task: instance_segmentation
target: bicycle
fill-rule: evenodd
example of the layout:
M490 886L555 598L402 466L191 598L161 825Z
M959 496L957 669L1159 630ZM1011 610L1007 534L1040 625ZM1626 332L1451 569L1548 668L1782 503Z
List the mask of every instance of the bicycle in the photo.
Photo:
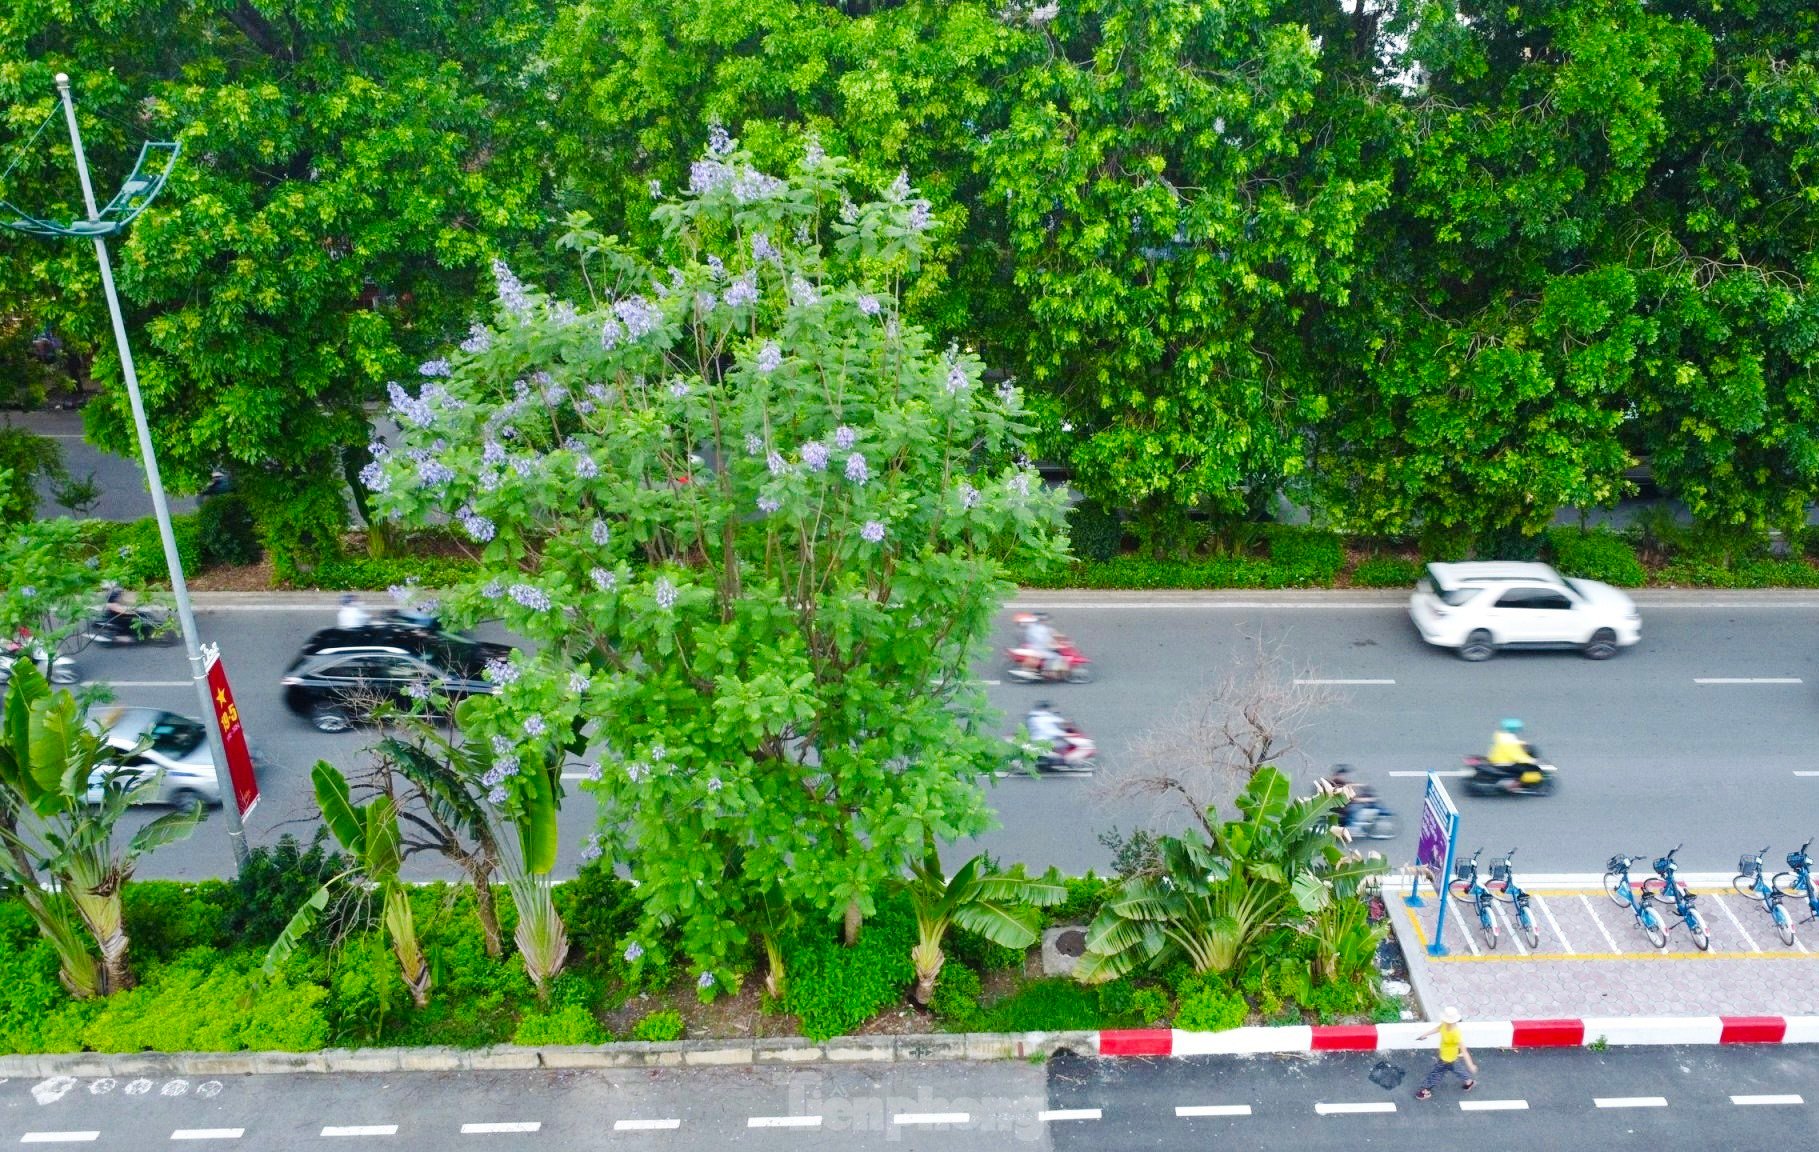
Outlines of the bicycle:
M1514 916L1529 947L1537 948L1539 944L1539 933L1534 921L1530 906L1531 896L1519 887L1514 879L1512 860L1516 849L1512 848L1504 857L1493 862L1491 872L1493 885L1501 888L1501 899L1514 905Z
M1676 914L1687 927L1695 945L1701 951L1710 950L1710 937L1702 918L1693 906L1697 897L1676 879L1677 865L1674 858L1683 845L1672 850L1665 856L1654 861L1653 867L1659 876L1645 880L1643 886L1646 893L1652 885L1659 885L1655 894L1657 899L1671 898Z
M1471 899L1477 911L1481 934L1488 949L1495 950L1498 945L1498 928L1492 913L1492 905L1496 897L1479 881L1478 859L1482 852L1481 847L1469 861L1455 864L1455 879L1451 886L1452 895L1461 900Z
M1786 860L1793 873L1780 872L1771 881L1771 887L1785 896L1804 897L1809 909L1809 922L1819 919L1819 886L1815 885L1811 869L1811 863L1807 850L1813 842L1810 838L1801 848L1787 855Z
M1654 897L1645 884L1639 895L1629 873L1636 857L1618 854L1609 860L1604 878L1604 886L1608 897L1616 904L1630 909L1648 940L1659 949L1666 949L1667 935L1661 919L1652 907Z
M1744 854L1740 859L1740 872L1732 879L1732 886L1738 894L1764 907L1774 923L1783 946L1793 946L1796 934L1790 916L1782 905L1783 893L1775 889L1763 876L1763 857L1769 849L1765 848L1756 854Z

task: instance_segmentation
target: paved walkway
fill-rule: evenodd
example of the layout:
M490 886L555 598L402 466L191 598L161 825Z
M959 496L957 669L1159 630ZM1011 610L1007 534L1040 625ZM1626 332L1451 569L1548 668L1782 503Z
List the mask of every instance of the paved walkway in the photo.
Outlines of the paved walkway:
M1572 883L1530 889L1540 940L1532 949L1516 931L1510 905L1497 904L1498 942L1494 950L1483 941L1473 908L1448 901L1443 956L1431 955L1439 903L1424 883L1425 907L1411 909L1400 894L1385 899L1422 1008L1432 1017L1444 1005L1456 1005L1470 1017L1487 1018L1658 1015L1770 1015L1819 1013L1819 924L1806 920L1806 910L1789 901L1799 934L1791 947L1782 945L1761 907L1731 892L1724 881L1693 877L1690 884L1711 939L1710 951L1699 952L1671 908L1656 907L1670 927L1666 949L1656 950L1645 938L1630 912L1609 899L1595 877L1575 877Z

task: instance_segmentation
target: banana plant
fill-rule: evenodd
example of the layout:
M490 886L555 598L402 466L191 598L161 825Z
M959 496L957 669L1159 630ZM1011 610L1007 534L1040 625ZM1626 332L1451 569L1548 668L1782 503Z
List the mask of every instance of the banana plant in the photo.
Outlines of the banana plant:
M402 841L395 804L389 795L380 794L364 805L354 805L346 778L327 761L317 761L311 774L314 792L326 826L353 862L352 867L324 884L306 900L268 951L263 970L269 975L295 951L327 907L336 886L350 882L381 899L381 920L405 983L418 1007L426 1006L432 977L416 934L408 889L401 879Z
M1183 959L1198 972L1230 972L1265 934L1283 925L1304 928L1336 899L1355 899L1359 882L1382 869L1381 861L1345 854L1331 832L1332 816L1343 798L1329 793L1295 799L1288 778L1273 766L1256 771L1236 801L1240 816L1222 823L1206 822L1213 832L1210 841L1197 831L1162 838L1159 866L1126 880L1093 921L1076 977L1087 982L1109 981L1141 967Z
M188 836L207 814L202 804L172 811L143 826L121 849L115 844L115 828L132 803L161 782L156 775L133 778L119 772L136 749L116 749L86 725L81 704L68 691L54 691L35 667L25 661L15 666L0 719L0 870L21 892L38 928L59 954L61 980L76 997L105 995L133 984L121 894L142 855ZM73 923L79 921L100 957L99 967ZM46 892L40 882L39 869L54 882L56 892ZM100 803L89 803L89 791L99 778Z
M928 1005L944 961L943 941L950 927L957 925L1003 947L1027 949L1039 939L1040 908L1059 904L1067 898L1066 887L1050 876L1032 880L1016 871L999 871L983 853L968 860L948 879L943 872L933 829L926 830L923 858L911 866L910 894L917 921L918 939L910 954L917 979L913 994L917 1004Z

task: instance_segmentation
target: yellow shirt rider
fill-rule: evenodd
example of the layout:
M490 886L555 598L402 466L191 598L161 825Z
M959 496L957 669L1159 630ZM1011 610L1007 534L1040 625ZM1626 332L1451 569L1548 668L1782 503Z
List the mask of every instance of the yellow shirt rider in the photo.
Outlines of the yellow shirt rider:
M1523 723L1517 719L1505 719L1493 735L1486 759L1492 767L1500 770L1499 775L1504 776L1504 787L1511 791L1541 782L1542 775L1536 766L1538 762L1532 745L1522 737Z

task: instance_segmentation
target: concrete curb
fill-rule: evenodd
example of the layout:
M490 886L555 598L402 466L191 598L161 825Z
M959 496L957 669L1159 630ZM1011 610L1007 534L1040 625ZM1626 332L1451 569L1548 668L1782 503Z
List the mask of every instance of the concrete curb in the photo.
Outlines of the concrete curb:
M1461 1025L1465 1043L1470 1047L1515 1049L1545 1047L1575 1047L1740 1044L1819 1044L1819 1017L1594 1017L1540 1020L1466 1021ZM1422 1022L1321 1026L1245 1027L1214 1033L1159 1029L1100 1032L1099 1055L1165 1057L1307 1053L1327 1051L1386 1051L1430 1048L1433 1040L1420 1038L1432 1025Z

